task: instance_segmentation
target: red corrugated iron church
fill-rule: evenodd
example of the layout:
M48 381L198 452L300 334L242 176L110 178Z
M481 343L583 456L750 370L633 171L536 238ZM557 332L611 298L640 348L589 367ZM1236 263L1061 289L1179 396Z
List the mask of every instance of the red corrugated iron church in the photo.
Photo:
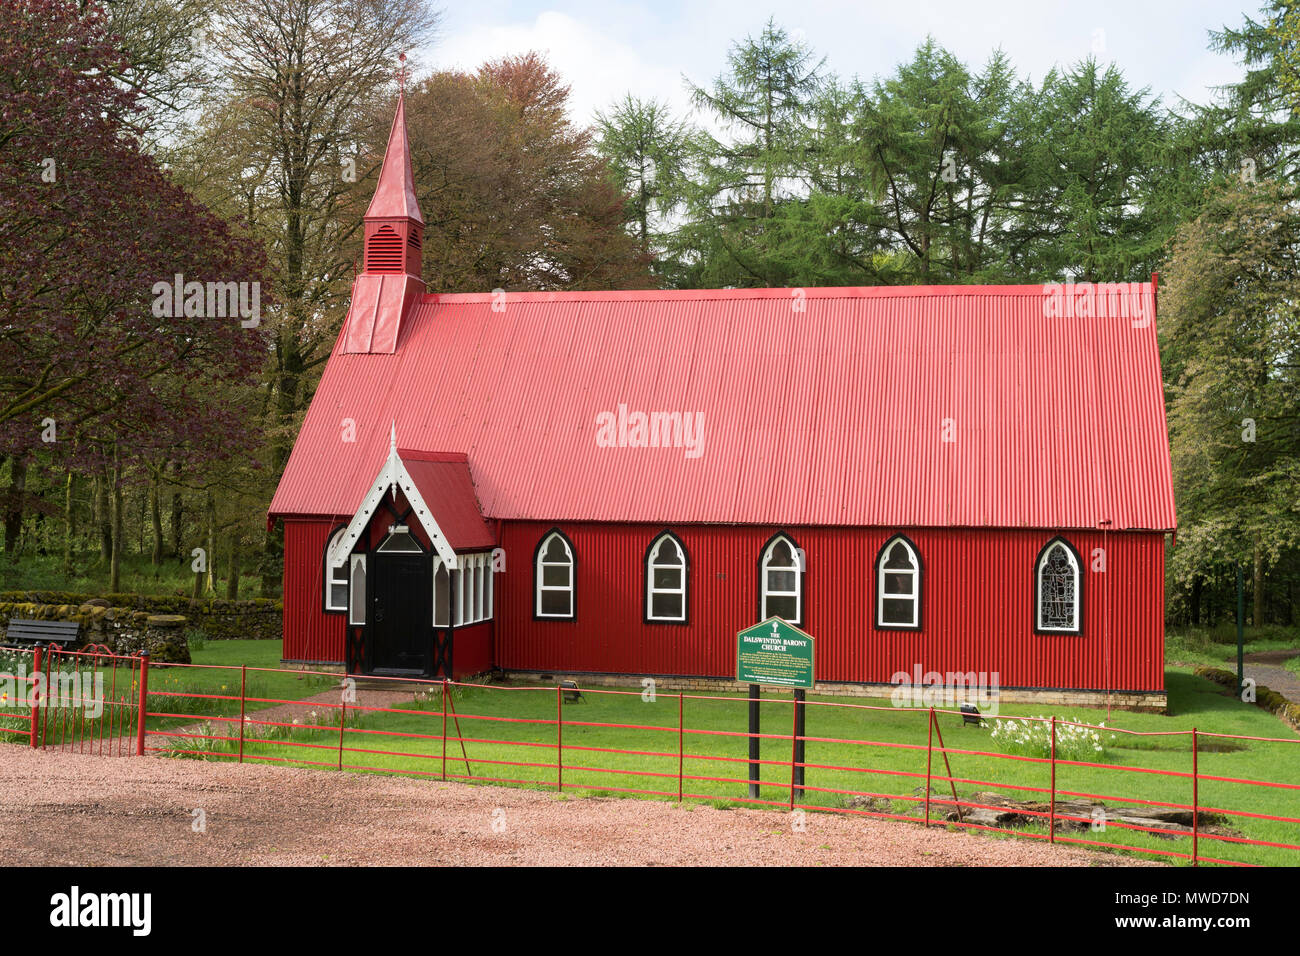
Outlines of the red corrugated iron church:
M872 693L904 673L991 674L1003 691L1114 693L1148 706L1163 701L1164 540L1176 525L1151 282L1105 287L986 286L428 295L420 278L423 223L414 188L401 100L376 191L365 218L364 260L348 314L269 510L285 526L284 657L287 663L341 664L351 673L467 676L495 668L520 674L733 679L736 630L777 614L817 637L817 678L833 691Z

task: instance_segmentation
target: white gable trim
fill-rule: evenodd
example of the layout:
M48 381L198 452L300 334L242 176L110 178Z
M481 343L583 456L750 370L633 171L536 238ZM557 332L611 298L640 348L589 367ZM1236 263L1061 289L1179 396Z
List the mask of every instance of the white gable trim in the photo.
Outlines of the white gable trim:
M395 500L399 487L412 507L414 517L427 533L437 554L452 568L457 567L456 556L406 469L397 451L394 422L390 436L390 450L389 455L358 510L326 557L330 568L341 568L356 544L360 539L386 493L392 493Z

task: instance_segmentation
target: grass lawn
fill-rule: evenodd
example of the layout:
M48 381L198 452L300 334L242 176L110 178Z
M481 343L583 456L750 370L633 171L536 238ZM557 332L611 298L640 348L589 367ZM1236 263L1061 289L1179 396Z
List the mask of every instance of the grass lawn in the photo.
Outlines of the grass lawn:
M631 790L661 791L644 798L677 799L679 759L684 771L683 796L727 807L746 802L746 763L746 704L741 697L717 694L712 701L686 697L679 758L678 696L670 693L645 702L638 693L614 694L587 691L583 701L564 704L562 761L565 793L614 795ZM927 712L894 707L868 710L846 704L885 705L885 701L813 697L828 705L808 707L804 806L833 810L865 807L857 793L875 798L866 809L915 817L921 812L926 779ZM554 687L500 686L454 689L445 772L452 779L503 780L515 786L557 788ZM249 670L247 712L258 710L255 698L301 699L335 687L337 678L278 670L280 646L278 641L209 641L193 648L193 662L221 668L150 667L151 710L181 716L151 719L151 730L192 726L214 716L238 716L239 700L167 697L161 692L239 697L239 665L270 670ZM1201 739L1199 805L1300 819L1300 744ZM396 707L407 714L349 712L343 737L345 770L442 776L443 764L441 692L437 690ZM1171 715L1116 712L1108 722L1104 710L1055 709L1056 716L1143 732L1185 730L1295 739L1287 725L1256 707L1237 702L1208 681L1193 676L1190 663L1169 665L1166 676ZM987 790L1022 799L1044 799L1050 771L1046 760L1007 760L968 751L1000 751L988 728L964 727L958 717L941 715L939 723L960 797ZM1108 805L1136 806L1143 800L1191 804L1191 779L1079 765L1057 760L1057 799L1073 794L1101 794ZM322 727L275 728L246 725L245 757L339 765L337 712L321 709ZM762 705L763 758L761 799L781 808L789 799L792 709L788 694L771 693ZM1118 737L1083 761L1190 773L1192 755L1189 737ZM1228 843L1201 836L1201 856L1277 865L1300 865L1300 851ZM1073 834L1079 839L1190 854L1190 838L1167 839L1110 826L1104 831ZM1253 818L1230 818L1231 835L1300 845L1300 824ZM176 748L209 750L213 759L230 759L234 744L185 738ZM936 797L949 795L941 752L934 751L931 767ZM1046 707L1005 704L1001 717L1050 715ZM1210 777L1284 782L1294 789L1262 788ZM214 722L201 733L238 735L233 723ZM936 820L948 809L936 803L931 808ZM619 724L648 725L656 729L630 729ZM1045 825L1024 831L1046 836Z
M926 777L926 715L924 711L826 706L808 708L806 736L845 739L848 743L807 742L804 807L835 809L863 806L846 791L876 796L872 810L915 816L920 812ZM661 791L660 799L676 799L678 766L678 696L662 693L651 703L637 693L618 695L587 691L584 701L564 704L562 761L565 792L613 795L629 790ZM508 781L511 785L556 788L556 696L553 687L456 688L452 697L456 716L449 718L446 772L453 779ZM1202 739L1199 754L1200 806L1300 818L1300 744ZM350 713L344 729L344 769L441 776L443 769L441 693L397 706L410 713ZM737 735L747 729L744 698L697 700L684 700L683 794L723 806L745 803L747 739ZM1218 687L1192 675L1190 666L1171 666L1167 672L1171 716L1116 711L1107 723L1104 710L1056 709L1056 716L1143 732L1185 730L1292 739L1297 736L1272 715L1223 695ZM1071 793L1104 795L1108 804L1140 805L1141 800L1191 804L1191 779L1057 762L1058 800ZM986 790L1024 799L1038 799L1049 786L1049 764L954 752L948 754L961 798ZM321 728L249 730L244 756L338 764L338 717L326 712ZM762 704L763 754L761 799L784 807L789 795L792 711L788 695L772 694ZM1118 737L1100 755L1084 756L1083 761L1191 773L1190 737ZM1278 865L1300 865L1300 851L1226 843L1201 835L1201 856ZM1072 835L1079 839L1190 854L1190 837L1168 839L1114 827ZM1247 817L1228 820L1233 835L1300 845L1300 825ZM962 726L958 717L940 716L940 730L950 751L999 751L988 730ZM197 663L233 662L246 652L228 642L210 642L194 657ZM229 683L231 672L186 672L186 687ZM1293 784L1296 789L1261 788L1207 777L1265 780ZM1049 715L1042 706L1003 705L1001 715ZM231 745L205 741L217 760L230 756ZM247 643L250 663L271 652L257 648L258 642ZM944 774L942 755L935 751L931 769L936 778ZM857 702L841 698L809 698L835 705ZM932 787L947 796L948 783L937 778ZM617 724L649 725L660 729L634 730ZM1046 835L1045 825L1024 831ZM936 818L948 808L933 804ZM264 696L291 697L279 691Z
M247 711L275 705L264 700L297 700L320 693L338 685L338 678L319 674L307 674L280 668L281 642L277 640L220 640L193 642L191 646L192 663L206 667L194 668L155 664L150 667L149 691L160 695L150 703L150 710L202 715L238 715L241 684L240 665L248 668L245 689ZM233 697L235 700L184 700L163 694L210 694L216 697ZM206 666L218 666L222 670L209 670Z

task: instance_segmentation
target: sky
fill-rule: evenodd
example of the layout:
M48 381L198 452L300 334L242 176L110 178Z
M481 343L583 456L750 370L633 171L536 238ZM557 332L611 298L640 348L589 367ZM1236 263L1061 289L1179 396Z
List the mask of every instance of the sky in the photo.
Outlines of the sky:
M825 58L827 69L847 79L856 75L866 80L890 74L929 34L973 68L980 66L999 45L1009 56L1018 74L1037 81L1054 65L1070 65L1090 55L1118 64L1134 89L1146 87L1172 105L1180 95L1198 103L1208 101L1214 87L1238 79L1243 71L1230 57L1207 51L1208 30L1240 25L1248 14L1257 20L1263 0L1001 0L904 0L851 2L822 0L658 0L539 0L443 0L440 34L414 58L423 69L472 69L487 59L534 50L542 52L571 86L570 114L583 125L626 93L667 102L680 117L691 113L684 78L706 88L725 69L727 49L745 36L758 34L769 17Z

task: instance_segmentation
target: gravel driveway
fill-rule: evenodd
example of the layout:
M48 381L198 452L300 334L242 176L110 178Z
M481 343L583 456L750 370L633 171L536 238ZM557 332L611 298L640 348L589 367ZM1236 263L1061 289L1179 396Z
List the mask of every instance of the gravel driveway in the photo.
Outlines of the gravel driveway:
M1300 703L1300 676L1286 669L1282 665L1285 661L1300 654L1300 650L1293 649L1281 651L1259 652L1245 655L1243 672L1246 677L1254 678L1257 685L1266 686L1294 702ZM1227 669L1234 670L1236 666L1230 664Z
M916 825L829 814L807 814L805 832L795 832L789 813L627 799L578 799L545 792L248 764L243 765L164 758L103 758L0 747L0 839L9 865L187 865L789 865L1131 865L1118 857L1026 839L994 839L976 834L926 830ZM195 810L204 810L206 832L194 832Z

